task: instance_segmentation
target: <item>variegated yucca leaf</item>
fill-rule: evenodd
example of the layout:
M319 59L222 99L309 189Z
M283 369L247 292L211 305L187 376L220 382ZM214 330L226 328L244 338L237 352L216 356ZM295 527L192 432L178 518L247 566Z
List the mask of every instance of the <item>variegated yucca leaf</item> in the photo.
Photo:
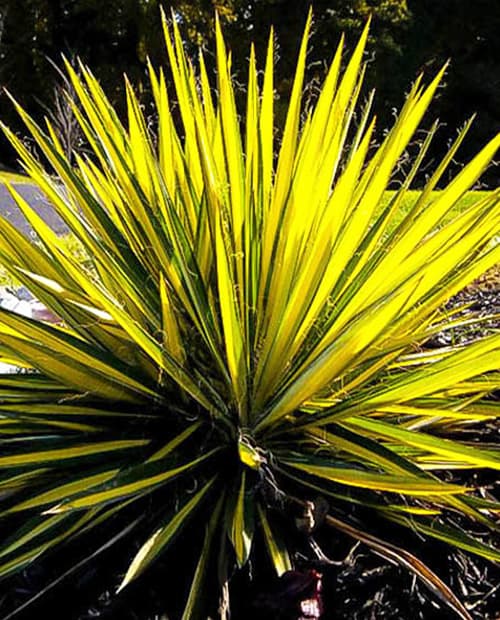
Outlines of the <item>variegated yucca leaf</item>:
M278 575L293 566L293 542L280 530L276 513L290 501L304 502L316 494L332 498L341 511L325 520L383 553L384 543L342 520L342 509L359 503L386 518L495 561L500 552L445 521L449 510L491 527L499 504L441 475L453 468L500 468L499 450L461 440L461 430L499 416L498 404L488 396L499 387L500 333L493 331L471 344L429 349L424 343L437 333L472 319L443 309L445 301L499 261L500 191L490 192L460 211L453 209L490 163L500 144L497 135L440 192L436 192L468 128L468 123L402 219L399 212L432 139L428 136L402 186L385 200L398 163L412 140L443 77L444 68L426 86L419 76L394 124L374 149L374 122L368 105L359 113L368 25L344 68L341 41L316 102L305 110L303 99L310 15L300 49L283 132L277 140L274 115L274 41L271 33L263 73L258 69L253 48L249 57L245 109L238 109L229 54L217 21L215 84L201 54L196 62L186 54L176 21L164 22L169 75L148 67L158 124L153 134L132 86L126 82L127 120L120 120L89 68L65 65L76 97L71 105L91 150L72 167L49 120L42 128L14 101L50 172L9 128L3 127L26 171L64 220L87 260L79 262L12 185L8 189L38 236L36 245L0 217L0 263L61 319L52 325L0 310L0 355L27 370L0 378L0 509L3 515L22 515L21 527L0 543L0 576L21 569L57 545L83 535L98 524L132 523L141 505L149 511L139 550L122 571L121 589L145 570L192 521L204 525L192 543L201 546L183 618L201 617L203 575L218 563L222 588L232 564L245 566L257 541L263 542ZM471 617L454 595L417 560L401 551L400 560L464 618ZM399 555L387 544L386 554L392 561Z

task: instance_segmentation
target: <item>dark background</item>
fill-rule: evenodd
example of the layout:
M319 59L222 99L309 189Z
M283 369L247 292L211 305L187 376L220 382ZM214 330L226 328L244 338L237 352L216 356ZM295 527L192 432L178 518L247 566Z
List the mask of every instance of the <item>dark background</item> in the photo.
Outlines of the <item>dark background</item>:
M309 79L320 78L332 56L342 31L346 32L348 47L352 47L368 15L374 16L366 59L368 63L366 91L375 86L377 92L375 105L379 135L391 124L395 111L400 108L411 83L421 71L429 80L448 58L453 62L428 116L427 123L438 117L443 123L435 139L430 159L439 157L466 119L477 112L474 125L460 152L458 165L466 161L500 129L500 2L495 0L317 0L313 4L315 23L309 56ZM72 60L79 57L92 68L115 105L123 112L122 77L125 71L148 105L146 59L148 54L157 65L165 61L157 0L0 0L0 87L7 88L38 120L62 103L56 92L64 80L49 60L60 66L62 53ZM298 47L310 0L173 0L170 4L181 22L183 35L193 53L200 44L212 50L214 8L220 12L228 45L232 48L236 75L244 85L245 67L250 41L254 40L262 63L270 25L274 24L277 36L277 104L278 124L283 119ZM23 130L8 98L2 93L0 97L0 118L22 135ZM4 138L0 138L0 167L16 168L15 158ZM482 182L489 187L499 186L500 167L492 166Z

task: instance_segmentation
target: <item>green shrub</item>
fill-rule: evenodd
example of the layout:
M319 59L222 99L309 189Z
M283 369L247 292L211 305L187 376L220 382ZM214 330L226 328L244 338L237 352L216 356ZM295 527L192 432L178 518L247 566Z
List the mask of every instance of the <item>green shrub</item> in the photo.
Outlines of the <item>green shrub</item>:
M464 617L469 617L462 605L431 572L402 551L382 543L344 516L351 505L360 504L381 516L490 559L500 559L500 552L445 521L449 510L492 528L491 515L499 506L441 475L454 468L500 468L499 452L461 441L461 430L498 415L498 407L487 395L499 385L499 333L467 345L428 350L424 344L431 336L464 320L442 312L443 302L498 261L499 191L481 197L441 224L496 154L498 135L437 195L432 193L464 137L465 129L404 217L393 223L430 141L426 140L403 186L380 208L397 162L415 132L443 76L444 68L426 87L417 79L391 131L372 154L370 148L374 124L367 109L353 127L362 80L367 28L342 73L340 44L316 104L304 112L301 104L310 18L300 50L284 133L275 159L272 35L262 81L250 52L246 111L241 121L236 109L229 59L219 27L217 31L217 90L212 90L201 54L197 72L185 54L177 26L165 29L175 106L167 92L165 75L149 68L158 116L157 140L153 140L133 89L127 84L128 124L123 126L89 69L66 67L79 101L72 106L93 152L89 159L78 155L73 169L49 123L40 129L18 105L18 111L56 176L49 176L10 130L4 127L32 181L38 184L63 218L89 261L81 263L11 187L10 191L42 241L36 248L2 218L0 259L6 268L61 318L61 325L47 325L0 310L1 353L32 367L35 372L0 378L0 429L6 436L0 461L3 514L24 514L22 526L0 545L0 574L6 576L23 568L60 543L85 535L120 514L119 524L135 523L138 505L156 509L142 534L143 545L123 571L120 590L141 574L198 515L206 515L206 530L183 617L202 617L203 580L209 566L218 561L221 590L207 595L218 598L234 565L245 568L258 540L263 540L278 575L292 566L294 552L275 518L288 501L303 507L317 493L332 500L326 521L409 567Z

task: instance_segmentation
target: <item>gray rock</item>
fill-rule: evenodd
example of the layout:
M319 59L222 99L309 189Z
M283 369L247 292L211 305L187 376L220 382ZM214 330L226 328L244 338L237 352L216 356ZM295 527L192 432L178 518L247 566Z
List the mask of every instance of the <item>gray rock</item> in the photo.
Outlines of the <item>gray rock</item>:
M1 299L0 300L0 307L5 309L27 317L32 317L32 307L30 302L25 300L20 300L17 296L10 293L4 291Z
M13 292L19 300L26 301L32 301L34 298L33 294L24 286L22 286L18 288Z

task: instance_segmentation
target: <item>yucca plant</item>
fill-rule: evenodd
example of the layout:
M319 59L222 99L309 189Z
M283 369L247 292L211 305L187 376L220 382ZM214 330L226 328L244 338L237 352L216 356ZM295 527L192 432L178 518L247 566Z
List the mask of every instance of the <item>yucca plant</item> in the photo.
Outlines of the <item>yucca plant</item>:
M447 514L458 513L493 530L498 503L442 476L452 469L500 468L499 451L461 440L461 430L499 415L498 403L488 397L499 385L500 334L494 331L472 343L431 349L424 344L434 335L476 318L442 310L447 299L499 261L500 191L483 196L442 226L443 219L489 164L500 144L498 135L438 194L433 193L471 124L464 128L407 213L393 224L431 141L432 131L421 145L413 167L388 204L383 198L400 158L413 137L444 74L444 67L427 87L417 78L394 125L377 148L372 148L374 124L368 105L359 110L367 26L343 71L341 41L315 105L303 110L302 99L310 15L300 49L284 130L279 140L275 137L273 71L274 51L271 33L263 74L257 71L254 49L249 55L246 112L237 113L230 57L216 23L216 90L212 86L201 52L196 66L186 55L175 19L165 31L173 100L164 73L149 69L159 125L153 139L131 84L126 83L128 121L124 126L89 69L66 67L77 98L71 106L93 152L72 167L49 121L42 129L17 105L18 111L51 169L51 175L8 128L4 127L28 174L50 200L88 257L79 263L12 186L10 192L40 238L36 247L1 218L0 262L60 318L58 325L44 324L0 309L1 354L27 371L0 377L1 497L2 516L22 519L20 527L0 542L0 576L17 572L53 548L111 522L140 529L142 545L127 566L117 566L123 590L195 522L207 524L186 593L184 618L203 617L205 594L228 604L227 581L234 565L243 569L261 541L278 575L293 566L293 548L277 518L291 503L306 514L317 494L331 503L324 527L334 526L409 567L464 618L471 617L449 589L416 559L348 520L349 507L359 504L383 517L486 558L499 561L500 551L446 522ZM203 579L212 566L219 566L219 591L204 592Z

